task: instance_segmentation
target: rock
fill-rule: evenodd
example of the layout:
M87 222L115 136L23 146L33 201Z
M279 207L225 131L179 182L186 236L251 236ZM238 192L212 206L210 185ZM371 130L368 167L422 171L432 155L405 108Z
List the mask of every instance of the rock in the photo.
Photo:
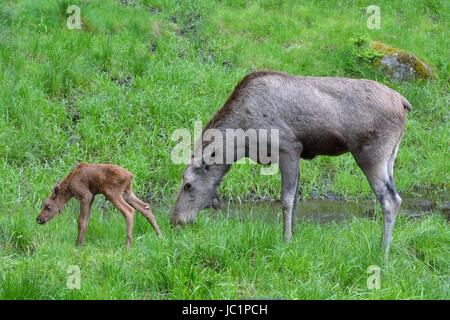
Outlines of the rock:
M310 194L311 199L315 200L320 199L320 195L317 188L313 186Z
M135 1L133 0L120 0L120 3L125 6L133 6L135 5Z
M133 79L131 75L127 75L126 77L117 77L115 76L111 77L111 80L120 86L126 86L130 85Z
M160 13L161 11L161 9L155 6L149 6L147 9L150 14L150 15L154 15Z
M153 53L155 52L157 48L157 44L156 41L152 41L148 48L149 53Z
M398 80L410 80L414 78L414 69L408 65L400 63L397 59L396 54L393 56L385 56L381 59L380 64L380 68L383 73L388 75L390 78Z
M412 218L420 218L427 214L426 212L422 211L418 211L406 209L403 209L401 213L407 217Z
M438 210L442 211L444 213L450 213L450 201L445 201L438 206Z
M210 50L204 51L205 50L200 50L199 54L201 62L204 63L213 63L215 59L215 57L214 53Z
M417 210L424 211L432 211L436 206L437 205L433 202L429 200L423 199L405 199L405 204L407 203L409 207L411 207Z
M73 145L81 141L81 140L80 136L76 135L71 135L68 139L68 143L69 145Z
M227 60L224 60L222 63L222 64L225 68L229 68L230 69L234 67L234 65L231 61Z
M148 191L145 196L145 200L149 203L153 201L152 200L154 196L154 194L150 191Z
M379 54L379 58L374 61L373 65L390 78L395 80L406 81L416 78L427 80L433 78L434 74L430 66L422 60L411 54L377 41L372 41L370 44L370 48L375 52Z
M340 199L342 198L332 192L331 191L327 191L325 194L325 198L329 200L334 200L334 201L338 200L342 200Z

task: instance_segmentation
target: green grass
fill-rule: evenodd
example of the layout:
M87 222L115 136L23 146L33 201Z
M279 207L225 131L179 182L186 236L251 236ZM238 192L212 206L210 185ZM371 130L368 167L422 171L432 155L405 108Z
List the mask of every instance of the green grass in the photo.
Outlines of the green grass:
M320 225L304 222L298 229L291 244L283 244L280 224L220 218L214 221L204 213L194 227L175 234L168 226L167 210L159 210L156 215L166 237L161 241L156 239L140 216L135 231L135 245L131 251L123 251L124 221L111 207L101 210L97 201L87 235L87 246L81 250L74 248L77 204L71 203L63 214L42 228L33 222L41 204L55 181L65 175L79 161L117 163L135 173L135 189L142 198L151 191L153 202L161 202L165 208L173 203L183 166L171 163L170 152L176 143L169 138L178 127L193 130L194 120L206 122L223 103L239 79L252 70L272 69L300 75L363 77L378 80L399 91L414 105L396 163L396 183L400 193L447 194L450 168L449 158L449 37L450 9L448 1L377 1L382 13L381 30L367 30L365 10L371 1L340 1L338 5L319 1L159 1L137 0L126 6L117 1L57 0L4 0L0 5L0 223L0 298L236 298L240 297L315 298L449 298L449 234L447 221L435 215L416 221L401 219L396 230L391 260L385 266L377 252L381 222L358 219L339 224ZM307 199L313 190L323 195L330 193L349 199L372 198L369 186L349 154L334 158L325 157L302 162L301 195ZM430 63L437 76L432 81L392 82L354 58L352 38L360 36L378 40L413 53ZM231 200L252 200L260 198L279 198L280 176L260 176L256 165L235 165L220 188L221 196ZM366 269L371 263L382 266L382 290L369 291L366 287ZM65 286L67 265L80 265L82 273L82 290L70 291ZM80 5L83 30L68 30L65 26L69 4Z
M167 219L160 218L165 213L159 212L158 217L165 236L161 241L153 235L147 222L139 216L136 223L134 244L131 250L124 249L124 223L119 214L105 216L95 211L86 238L86 245L80 249L74 246L76 235L74 214L64 214L44 228L30 223L25 218L16 216L2 229L6 238L0 262L2 272L0 298L7 299L196 299L226 298L349 299L450 299L448 283L450 233L445 220L437 215L415 222L401 218L397 226L390 260L385 264L379 252L379 234L381 221L354 219L346 223L321 225L303 222L299 224L292 242L286 245L281 239L281 217L276 224L262 221L256 216L242 220L220 216L215 220L203 214L196 225L179 232L171 232ZM367 267L377 264L381 269L381 290L367 290ZM71 265L78 265L81 271L81 290L70 290L65 286L68 277L67 268Z

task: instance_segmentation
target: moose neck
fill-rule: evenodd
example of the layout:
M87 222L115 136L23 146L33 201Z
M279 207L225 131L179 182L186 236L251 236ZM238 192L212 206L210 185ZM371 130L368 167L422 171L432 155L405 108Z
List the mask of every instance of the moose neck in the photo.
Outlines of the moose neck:
M212 178L212 182L213 180L214 187L217 187L221 182L223 178L230 168L232 166L229 164L212 164L209 169L211 173L210 175Z
M210 129L217 129L224 133L226 129L236 129L240 128L235 124L239 123L239 117L229 105L227 108L223 108L216 113L205 126L203 131Z
M216 113L212 119L208 122L204 128L202 135L209 129L215 129L220 131L222 135L224 152L223 156L225 157L226 137L226 129L236 129L238 128L234 125L237 121L233 121L233 113L230 107L226 112L220 111ZM222 180L225 175L229 170L232 164L226 162L224 158L222 163L215 163L210 165L211 175L213 179L214 185L216 187L220 184ZM203 148L205 148L210 142L203 141Z

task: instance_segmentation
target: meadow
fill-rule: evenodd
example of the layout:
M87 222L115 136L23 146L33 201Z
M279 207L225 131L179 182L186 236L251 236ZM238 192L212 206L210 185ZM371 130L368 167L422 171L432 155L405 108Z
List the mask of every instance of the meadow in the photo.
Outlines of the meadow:
M379 207L375 206L376 217L372 219L353 217L343 222L322 224L301 220L295 230L293 240L287 244L282 241L280 211L270 222L259 218L257 210L242 219L205 210L193 226L176 233L169 226L168 212L174 201L184 166L172 162L170 154L177 142L170 138L175 129L186 128L193 132L194 121L206 122L224 102L240 78L253 70L270 69L298 75L351 77L377 80L400 92L413 106L395 166L396 186L401 195L448 200L449 162L449 45L450 3L444 0L378 1L381 11L381 29L369 30L366 25L368 1L262 1L39 0L2 0L0 9L0 299L200 299L259 298L282 299L450 299L450 234L447 220L435 211L415 220L400 214L396 227L389 261L384 262L379 250L382 221ZM36 224L35 219L54 182L66 175L79 162L106 162L121 165L135 174L134 188L139 196L151 202L165 238L157 239L144 219L137 215L132 250L124 250L125 224L119 213L101 197L96 200L83 248L75 248L78 205L72 201L59 216L43 227ZM300 198L336 198L357 201L374 198L364 177L349 154L338 157L322 157L301 163ZM377 40L413 53L428 62L436 74L432 80L391 81L355 53L355 38ZM241 164L234 166L221 185L220 194L224 200L235 203L279 199L280 176L261 176L257 165ZM369 265L381 266L381 286L380 290L368 290L366 283ZM82 30L69 30L66 25L70 4L81 8ZM67 267L77 265L81 271L81 289L67 289Z

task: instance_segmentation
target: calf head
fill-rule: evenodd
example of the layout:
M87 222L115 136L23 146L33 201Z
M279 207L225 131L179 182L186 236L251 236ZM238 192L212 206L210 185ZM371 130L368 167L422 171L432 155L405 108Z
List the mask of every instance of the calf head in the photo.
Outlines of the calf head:
M61 193L60 187L58 182L52 189L52 193L43 203L41 211L37 217L36 220L37 223L42 225L50 220L61 211L65 203L64 197Z

